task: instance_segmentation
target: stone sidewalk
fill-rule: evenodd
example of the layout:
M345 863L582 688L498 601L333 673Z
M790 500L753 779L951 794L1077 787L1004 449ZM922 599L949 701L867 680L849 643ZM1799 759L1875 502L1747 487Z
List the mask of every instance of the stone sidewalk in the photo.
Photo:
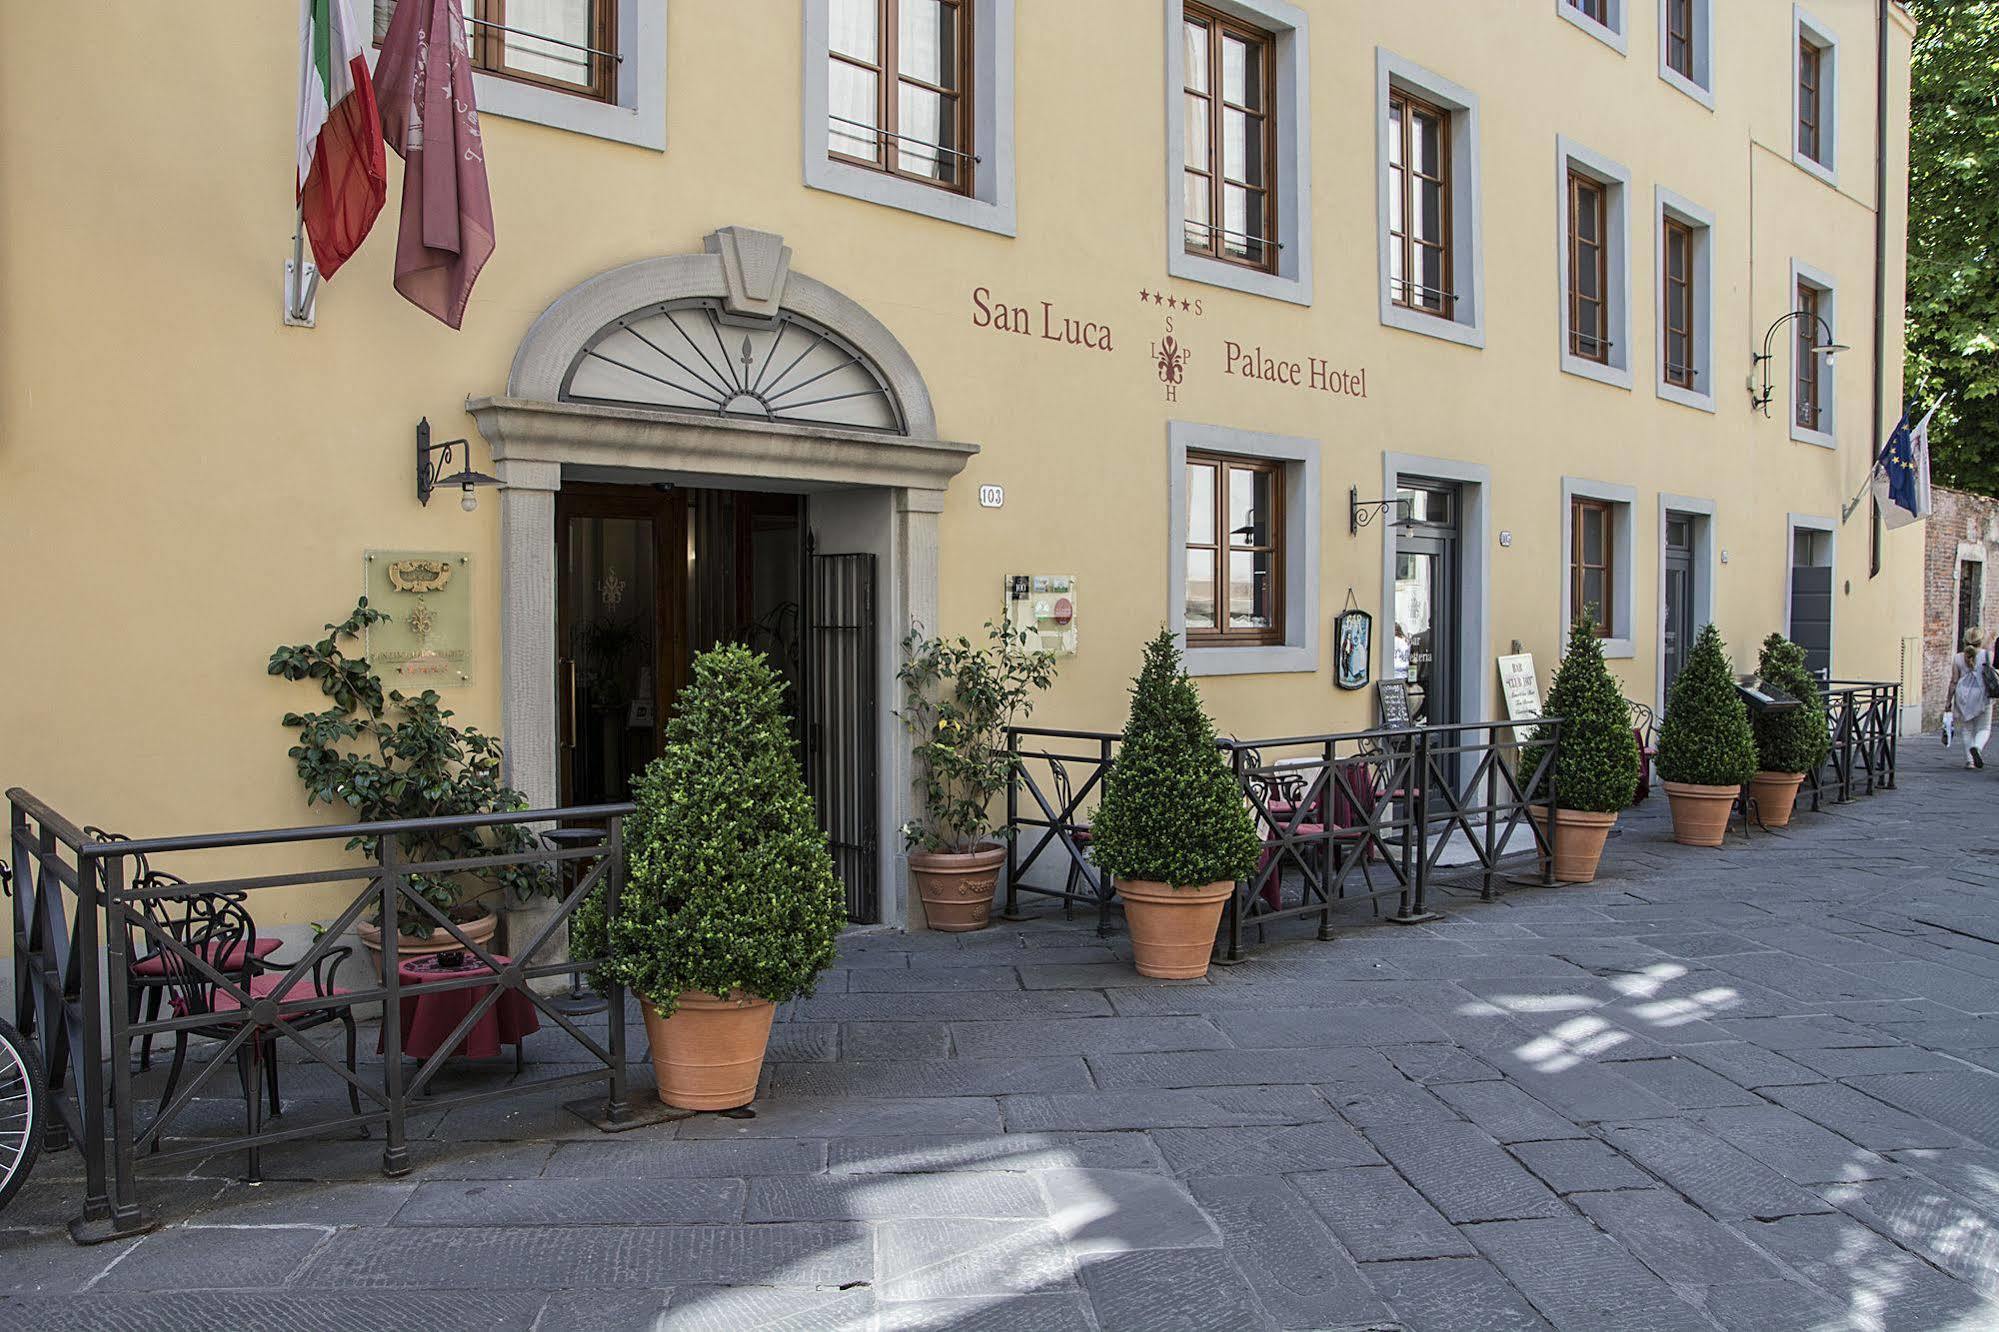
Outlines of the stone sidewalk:
M1902 787L1709 852L1671 845L1661 795L1625 822L1596 885L1448 902L1445 921L1404 930L1357 916L1336 942L1272 938L1249 963L1181 984L1140 981L1122 945L1057 917L965 937L855 934L815 995L782 1014L756 1119L699 1118L603 1136L545 1096L413 1117L415 1173L384 1181L372 1142L308 1142L268 1150L265 1185L240 1184L236 1155L150 1172L144 1195L169 1224L140 1240L77 1249L57 1225L77 1207L74 1155L47 1160L0 1228L0 1325L52 1329L813 1329L1532 1329L1974 1329L1999 1325L1999 770L1969 774L1929 736L1904 744ZM294 1114L312 1114L336 1093L313 1069L287 1067ZM220 1133L242 1112L228 1075L205 1110ZM568 1039L544 1031L530 1050L542 1072ZM460 1086L512 1073L461 1071Z

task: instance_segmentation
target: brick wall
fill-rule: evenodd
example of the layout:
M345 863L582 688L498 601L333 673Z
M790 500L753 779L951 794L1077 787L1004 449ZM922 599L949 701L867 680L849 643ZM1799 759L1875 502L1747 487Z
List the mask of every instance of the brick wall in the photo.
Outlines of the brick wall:
M1959 573L1962 562L1984 560L1982 610L1974 623L1985 631L1988 647L1999 624L1999 499L1938 487L1933 490L1934 512L1926 522L1924 582L1923 725L1933 728L1947 705L1946 689L1950 660L1965 626L1959 623Z

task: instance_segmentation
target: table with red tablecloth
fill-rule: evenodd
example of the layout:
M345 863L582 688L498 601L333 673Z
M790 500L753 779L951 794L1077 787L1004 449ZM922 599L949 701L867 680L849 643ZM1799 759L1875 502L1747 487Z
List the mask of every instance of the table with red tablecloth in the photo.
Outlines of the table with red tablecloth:
M470 984L447 990L405 995L400 1000L400 1024L403 1054L416 1058L427 1058L439 1049L466 1015L494 988L489 984ZM451 1053L476 1058L496 1057L504 1044L519 1047L522 1038L540 1029L534 1004L518 990L504 991L470 1029ZM478 972L492 975L492 968L470 957L457 970L441 967L435 955L402 960L398 968L401 986L412 987ZM504 967L511 959L497 954L494 960ZM384 1044L378 1039L378 1053Z

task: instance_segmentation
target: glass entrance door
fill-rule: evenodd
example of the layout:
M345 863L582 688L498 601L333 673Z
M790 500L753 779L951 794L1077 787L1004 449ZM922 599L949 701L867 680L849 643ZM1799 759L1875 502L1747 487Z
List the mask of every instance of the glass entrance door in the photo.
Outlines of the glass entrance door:
M1454 492L1446 489L1406 487L1397 493L1401 501L1395 548L1394 622L1390 629L1393 641L1393 674L1408 683L1412 722L1425 725L1458 721L1459 606Z
M576 486L559 492L557 531L558 629L558 716L562 800L573 806L628 800L632 778L658 754L664 708L676 683L663 675L661 645L668 620L664 577L675 515L667 495L642 489Z
M1693 622L1693 543L1692 520L1684 515L1669 514L1666 523L1665 548L1665 611L1662 649L1665 687L1669 688L1683 667L1697 629Z

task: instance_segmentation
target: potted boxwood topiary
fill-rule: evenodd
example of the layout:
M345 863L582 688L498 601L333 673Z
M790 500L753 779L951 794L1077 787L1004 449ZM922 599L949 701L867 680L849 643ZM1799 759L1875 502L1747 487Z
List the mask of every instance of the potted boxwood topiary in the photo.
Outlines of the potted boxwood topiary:
M1761 680L1797 698L1801 706L1790 711L1756 713L1751 718L1761 768L1749 781L1763 825L1774 828L1788 826L1803 777L1824 763L1830 743L1824 705L1803 648L1773 631L1762 644L1758 666Z
M1114 876L1125 907L1138 972L1163 978L1193 978L1205 975L1222 907L1237 882L1253 873L1263 846L1239 785L1224 757L1196 689L1181 668L1181 655L1170 633L1163 631L1147 647L1119 752L1104 780L1104 795L1092 822L1092 855L1098 866Z
M1006 787L1016 762L1007 744L1007 728L1032 711L1034 693L1050 686L1054 672L1055 654L1030 648L1022 635L988 622L984 646L965 639L926 638L914 630L904 641L905 661L897 674L905 689L904 723L914 735L924 817L904 826L910 874L930 929L942 932L971 932L986 927L1006 849L994 839L993 804Z
M1552 841L1554 878L1566 883L1592 882L1608 835L1632 795L1638 778L1640 757L1626 702L1604 662L1594 615L1587 611L1572 628L1567 652L1558 668L1546 707L1547 714L1560 720L1550 773L1556 805ZM1523 754L1523 768L1529 775L1539 770L1549 746L1529 744ZM1529 813L1546 834L1546 813L1536 804Z
M1721 846L1735 797L1759 767L1755 739L1719 633L1711 622L1702 630L1685 666L1671 687L1659 741L1658 770L1672 809L1675 840L1688 845Z
M601 896L579 908L575 933L579 954L603 959L603 971L641 996L660 1099L669 1105L692 1110L736 1109L754 1098L776 1004L810 992L815 978L833 959L845 905L782 710L783 685L762 654L730 644L698 656L668 727L663 751L638 778L626 839L627 879L616 919L606 920Z

